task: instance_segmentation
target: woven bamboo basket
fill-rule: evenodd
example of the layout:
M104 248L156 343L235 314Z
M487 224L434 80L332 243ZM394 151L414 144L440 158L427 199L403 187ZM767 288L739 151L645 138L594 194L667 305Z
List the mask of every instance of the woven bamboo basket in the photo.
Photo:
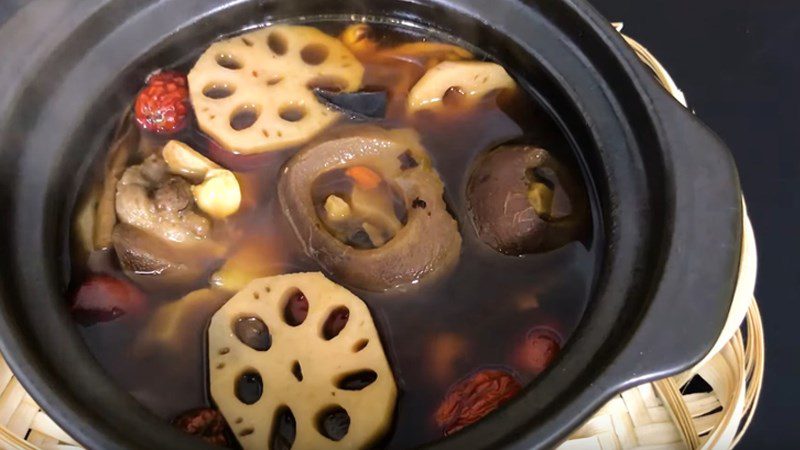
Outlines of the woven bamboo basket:
M591 418L573 433L557 450L615 450L640 448L650 450L693 449L726 449L734 447L750 424L760 396L764 366L764 341L761 317L753 294L757 262L755 242L749 219L745 213L743 244L739 276L732 306L722 334L710 353L701 363L684 373L633 388L614 397ZM49 418L26 392L4 360L0 357L0 448L11 450L76 450L82 447ZM632 39L623 35L640 58L653 72L662 85L680 102L686 106L685 97L665 69L647 49ZM700 384L706 388L686 393L686 387ZM622 24L618 23L614 26L621 32Z

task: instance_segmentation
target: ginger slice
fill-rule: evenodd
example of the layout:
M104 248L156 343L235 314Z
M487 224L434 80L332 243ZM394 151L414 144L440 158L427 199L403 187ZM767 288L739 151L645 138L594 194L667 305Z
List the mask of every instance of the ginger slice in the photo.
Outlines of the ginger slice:
M328 280L320 273L297 273L254 280L226 303L212 318L208 333L211 395L245 450L272 448L272 442L290 439L280 433L278 425L290 410L296 430L290 447L296 450L326 448L364 448L375 442L390 428L397 394L396 384L371 315L365 303L346 289ZM342 409L349 418L349 426L342 427ZM332 411L338 411L336 420L326 421Z
M360 87L364 71L361 64L342 42L312 27L276 25L214 43L201 56L188 76L191 100L200 128L215 139L227 150L235 153L252 154L275 151L302 144L337 119L338 114L317 101L312 89L319 86L345 91L355 91Z
M133 352L139 356L145 356L154 352L169 352L179 355L185 351L184 346L188 335L201 337L201 330L197 330L196 323L204 324L208 317L224 303L230 297L230 293L219 290L206 288L190 292L180 299L159 307L148 321L144 329L138 336L133 346Z
M515 89L516 84L503 67L495 63L472 61L444 61L432 68L414 85L409 94L407 102L407 109L411 113L426 109L435 109L444 107L446 95L459 95L465 102L473 103L478 101L492 92Z

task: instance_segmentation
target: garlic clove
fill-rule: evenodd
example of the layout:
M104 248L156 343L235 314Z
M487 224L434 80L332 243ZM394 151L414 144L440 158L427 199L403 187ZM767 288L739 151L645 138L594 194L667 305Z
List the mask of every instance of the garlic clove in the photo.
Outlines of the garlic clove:
M241 203L241 190L238 181L235 176L231 171L224 169L211 169L206 174L204 181L200 184L192 187L194 198L199 208L204 212L217 219L223 219L237 212Z

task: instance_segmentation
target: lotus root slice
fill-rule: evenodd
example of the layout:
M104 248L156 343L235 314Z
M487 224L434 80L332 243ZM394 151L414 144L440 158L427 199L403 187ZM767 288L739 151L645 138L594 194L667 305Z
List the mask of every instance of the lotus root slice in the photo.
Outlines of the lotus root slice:
M200 129L212 137L230 152L245 154L254 154L275 151L302 144L335 121L339 115L317 101L313 93L313 87L342 91L358 91L365 69L342 42L312 27L302 26L275 25L214 43L202 54L188 76L191 100Z
M492 93L516 88L516 83L502 66L494 63L475 61L443 61L425 73L409 92L407 103L408 112L414 113L421 110L437 110L446 104L448 95L460 96L465 101L471 103L478 101Z
M210 393L245 450L272 448L281 415L290 410L296 427L292 449L347 448L364 448L376 442L391 426L397 392L395 381L371 315L365 303L345 288L334 283L319 273L297 273L254 280L227 302L212 318L209 330ZM347 431L338 441L325 436L325 419L327 412L344 409L349 420ZM237 387L247 376L260 378L262 389L258 398L238 398ZM308 301L305 310L298 298ZM258 325L249 328L242 323ZM251 333L242 333L243 327Z

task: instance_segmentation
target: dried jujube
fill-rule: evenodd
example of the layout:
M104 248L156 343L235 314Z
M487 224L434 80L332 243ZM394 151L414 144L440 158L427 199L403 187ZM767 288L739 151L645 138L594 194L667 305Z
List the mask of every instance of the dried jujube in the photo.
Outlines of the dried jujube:
M498 369L483 369L452 386L435 413L434 419L437 425L445 435L450 435L478 421L515 396L521 389L521 384L511 373Z
M513 356L513 361L516 367L520 369L531 373L535 375L540 373L547 369L559 353L563 340L561 334L552 327L544 326L538 326L529 330L522 341L516 349Z
M89 325L99 322L111 321L126 314L133 314L142 312L146 305L146 300L142 291L131 283L106 275L93 275L81 284L73 296L72 311L74 316L78 322L84 325Z
M178 72L170 71L155 73L148 78L145 86L140 92L137 97L134 108L137 123L142 129L161 134L170 134L178 131L185 126L189 112L189 94L186 76Z
M231 441L229 437L231 433L227 423L225 419L219 411L213 408L200 408L188 411L176 417L171 421L172 425L186 433L198 437L211 444L224 447L231 447Z

